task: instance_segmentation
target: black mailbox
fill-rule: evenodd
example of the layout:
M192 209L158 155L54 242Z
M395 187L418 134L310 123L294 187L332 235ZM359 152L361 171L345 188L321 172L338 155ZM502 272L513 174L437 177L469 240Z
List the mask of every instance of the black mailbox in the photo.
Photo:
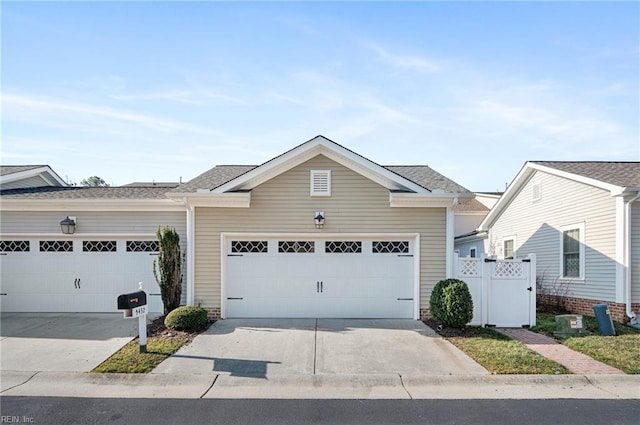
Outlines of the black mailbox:
M119 311L120 310L129 310L138 307L143 306L147 304L146 293L142 291L132 293L119 295L117 301Z

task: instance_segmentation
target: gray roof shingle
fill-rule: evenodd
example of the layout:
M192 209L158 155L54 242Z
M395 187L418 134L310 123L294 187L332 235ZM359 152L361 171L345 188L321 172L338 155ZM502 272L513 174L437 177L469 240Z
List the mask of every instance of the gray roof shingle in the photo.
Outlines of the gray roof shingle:
M123 199L166 199L167 187L40 187L38 188L33 188L13 189L0 191L0 195L4 200L9 199L96 199L114 200Z
M624 162L602 161L531 161L531 163L537 164L562 171L597 180L610 184L623 187L636 186L640 186L640 162Z
M0 166L0 175L4 176L7 175L25 171L46 167L46 165L20 165L12 166L8 165Z

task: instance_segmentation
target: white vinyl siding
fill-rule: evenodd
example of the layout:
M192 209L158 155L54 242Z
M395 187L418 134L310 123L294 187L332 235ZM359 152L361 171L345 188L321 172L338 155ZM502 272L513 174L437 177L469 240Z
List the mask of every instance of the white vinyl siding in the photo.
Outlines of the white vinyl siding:
M221 232L264 233L316 233L320 236L324 233L420 233L420 277L421 307L427 306L432 286L445 277L446 251L446 208L390 208L389 203L389 190L321 155L320 155L252 189L250 208L196 208L195 267L195 301L208 308L220 308L220 256ZM309 197L309 176L311 170L331 170L332 180L332 197ZM324 211L327 217L323 229L315 229L314 211Z
M531 253L537 254L537 274L544 277L547 283L561 276L561 227L577 223L584 223L584 281L570 285L570 296L598 300L615 300L616 264L616 229L616 201L607 191L570 180L537 171L523 187L491 229L488 243L489 255L497 254L503 238L515 235L517 239L517 255L522 258ZM544 194L539 201L531 203L532 183L539 182L544 189Z
M630 266L631 270L632 294L632 303L640 303L640 200L636 200L632 205L631 212L631 262Z

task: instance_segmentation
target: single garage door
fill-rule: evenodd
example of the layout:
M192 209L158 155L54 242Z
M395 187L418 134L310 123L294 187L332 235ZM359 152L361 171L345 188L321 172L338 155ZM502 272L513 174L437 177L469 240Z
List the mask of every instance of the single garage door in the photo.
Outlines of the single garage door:
M138 282L142 281L148 296L149 311L162 312L162 304L159 288L153 276L152 263L157 254L157 241L137 239L75 239L57 240L53 239L0 241L1 293L0 297L2 310L6 312L117 312L117 295L137 291Z
M330 318L414 318L414 238L352 238L338 237L329 239L285 237L273 238L262 238L257 236L249 238L228 238L224 240L226 255L223 282L226 301L225 316L230 318L251 317Z

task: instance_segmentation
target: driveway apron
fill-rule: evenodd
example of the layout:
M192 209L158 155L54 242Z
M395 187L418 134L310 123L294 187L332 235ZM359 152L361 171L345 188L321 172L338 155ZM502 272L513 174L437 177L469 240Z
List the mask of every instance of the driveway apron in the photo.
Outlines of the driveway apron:
M218 321L206 332L196 337L190 345L182 348L155 369L153 373L206 373L266 379L270 375L363 375L398 374L434 375L465 374L487 374L486 370L419 321L409 320L319 319L227 319Z
M3 313L0 317L0 370L9 371L26 371L87 372L94 368L136 336L138 331L137 320L124 320L122 314L74 313Z

